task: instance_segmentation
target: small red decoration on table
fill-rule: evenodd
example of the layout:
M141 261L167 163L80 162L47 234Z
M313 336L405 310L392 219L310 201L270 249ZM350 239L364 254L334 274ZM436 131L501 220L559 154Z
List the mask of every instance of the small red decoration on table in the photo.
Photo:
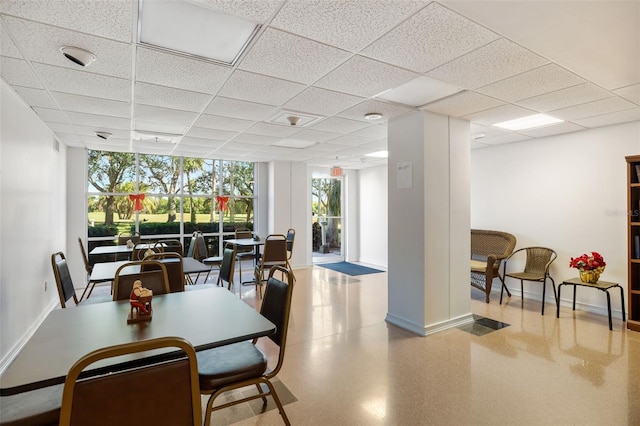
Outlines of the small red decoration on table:
M152 307L151 303L153 292L146 288L142 287L142 283L139 279L133 282L133 288L130 294L130 300L129 298L131 309L127 321L128 323L132 323L144 321L150 321L152 316Z

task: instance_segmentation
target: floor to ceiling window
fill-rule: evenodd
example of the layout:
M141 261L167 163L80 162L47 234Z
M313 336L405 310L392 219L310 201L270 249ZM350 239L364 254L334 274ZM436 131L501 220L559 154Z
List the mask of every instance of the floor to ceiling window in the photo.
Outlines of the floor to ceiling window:
M88 155L88 197L87 201L89 250L97 245L113 244L117 236L122 233L139 232L143 240L179 239L187 248L193 231L201 231L205 236L210 256L217 256L221 251L224 239L233 237L234 230L239 227L253 229L255 213L254 176L254 163L141 154L99 151L89 150Z
M314 176L312 179L312 255L314 263L340 261L344 260L343 248L342 227L343 220L342 215L342 177L324 177Z

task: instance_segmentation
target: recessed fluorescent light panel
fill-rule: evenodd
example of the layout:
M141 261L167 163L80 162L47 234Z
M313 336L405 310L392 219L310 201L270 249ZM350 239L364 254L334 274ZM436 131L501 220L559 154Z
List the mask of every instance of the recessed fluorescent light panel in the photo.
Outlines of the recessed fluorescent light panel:
M259 24L236 16L227 14L186 1L162 1L140 0L138 26L138 34L140 43L204 58L228 65L234 65L248 44L260 28Z
M459 92L463 90L463 88L424 76L420 76L393 89L384 92L376 97L403 104L417 107L446 97Z
M379 151L367 154L365 155L369 157L384 158L388 158L388 151L384 150L383 151Z
M317 143L313 141L294 139L283 139L283 140L273 143L272 146L286 147L300 149L306 148L316 144Z
M528 116L495 124L493 126L505 129L514 131L518 130L522 130L540 127L558 123L565 121L543 114L537 114Z

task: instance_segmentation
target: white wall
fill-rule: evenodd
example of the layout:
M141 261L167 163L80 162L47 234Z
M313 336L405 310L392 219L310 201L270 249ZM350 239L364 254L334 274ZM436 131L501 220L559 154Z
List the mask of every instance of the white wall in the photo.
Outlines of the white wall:
M387 186L388 174L388 167L386 165L359 170L359 221L355 224L359 229L360 262L366 263L386 268L388 264L388 190Z
M551 247L559 254L550 270L557 283L577 275L577 271L568 267L570 258L594 251L601 252L608 264L601 279L620 283L626 290L627 280L626 258L627 254L626 217L626 167L625 156L640 153L640 122L629 123L472 151L471 194L471 214L472 228L503 230L517 236L517 248L535 245ZM578 299L582 308L606 315L606 299L601 292L578 290ZM541 296L541 285L525 282L525 296L539 300ZM519 281L508 281L507 285L519 295ZM619 312L619 295L612 295L612 308ZM567 290L561 298L569 301L573 293ZM553 292L547 291L547 302L553 302Z
M0 209L0 354L0 371L7 365L11 357L26 341L57 302L58 297L50 260L51 254L57 251L65 251L66 224L66 174L65 146L60 143L59 152L54 151L54 136L37 116L5 82L0 80Z

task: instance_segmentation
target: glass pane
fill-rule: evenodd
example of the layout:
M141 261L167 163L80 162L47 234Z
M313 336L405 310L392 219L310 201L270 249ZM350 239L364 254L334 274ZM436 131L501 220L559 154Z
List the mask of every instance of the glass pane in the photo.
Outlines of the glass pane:
M190 234L197 230L206 233L218 232L219 212L213 208L218 207L213 202L212 197L185 197L183 202L184 220L184 233Z
M223 192L225 195L240 196L253 196L254 186L254 163L223 161Z
M180 158L167 156L140 154L140 179L141 181L140 192L169 195L170 194L176 194L181 190L180 167Z
M218 191L215 182L215 175L213 172L213 160L209 160L194 158L183 158L183 175L182 177L184 185L183 193L191 195L200 194L211 194Z
M321 216L312 222L312 251L324 254L332 254L341 255L341 218Z
M223 213L224 232L233 232L237 228L246 228L253 230L254 217L253 198L229 198L227 205L227 209Z
M88 193L95 193L100 192L105 193L126 193L135 191L135 154L131 153L118 153L88 150Z
M174 237L180 234L180 199L176 197L166 197L146 196L144 202L144 210L139 213L139 231L143 239L150 235L156 236L161 235L169 237Z

